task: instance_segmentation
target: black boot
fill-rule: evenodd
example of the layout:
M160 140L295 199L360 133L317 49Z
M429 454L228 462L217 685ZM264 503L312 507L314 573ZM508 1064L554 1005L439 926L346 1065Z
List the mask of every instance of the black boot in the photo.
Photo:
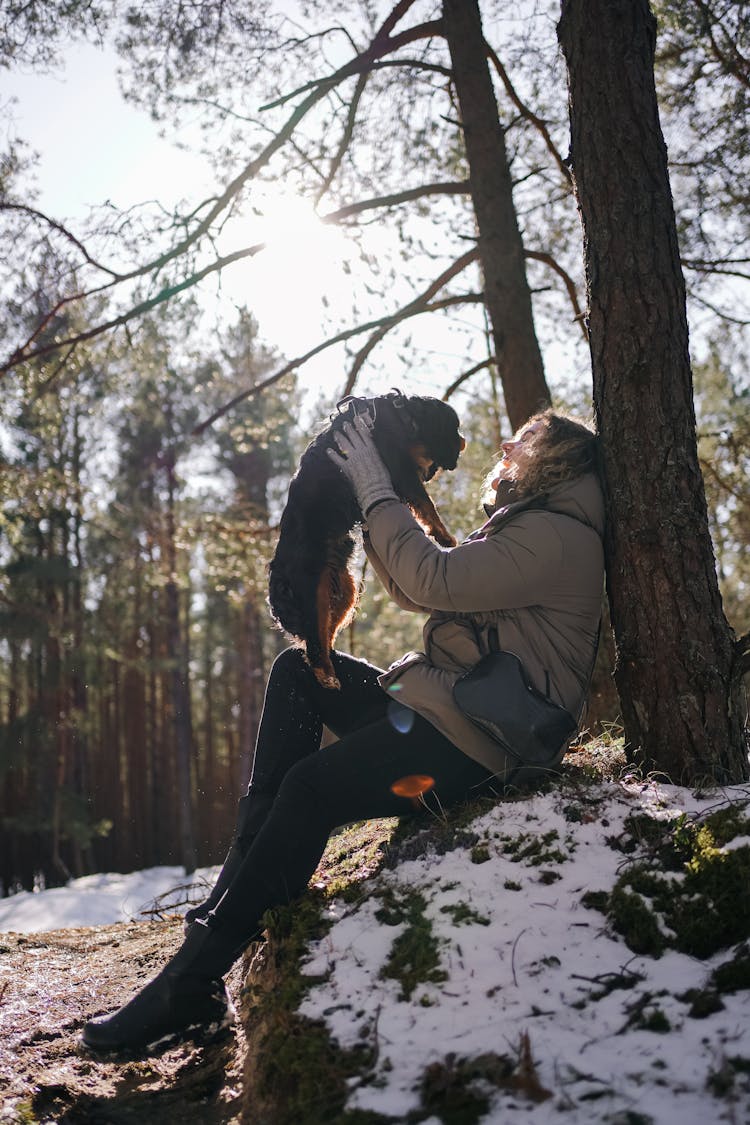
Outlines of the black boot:
M184 917L184 926L186 935L194 922L206 919L210 911L214 909L230 885L249 850L253 840L264 823L273 802L273 797L251 792L239 800L237 823L234 839L214 887L204 902L188 910Z
M233 1022L234 1012L222 979L251 939L199 922L193 925L182 946L162 971L124 1006L112 1015L86 1022L82 1034L83 1043L94 1050L140 1050L166 1039L185 1037L189 1033L199 1033L203 1039L212 1037Z

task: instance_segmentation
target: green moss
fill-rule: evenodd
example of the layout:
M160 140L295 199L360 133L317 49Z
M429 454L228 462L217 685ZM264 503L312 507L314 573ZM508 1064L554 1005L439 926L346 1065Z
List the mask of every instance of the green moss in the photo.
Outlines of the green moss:
M397 830L398 822L396 818L383 818L376 820L351 824L341 829L331 837L316 874L316 882L324 886L328 894L340 894L378 871L382 867L392 839Z
M441 913L449 914L454 924L458 925L465 924L476 924L488 926L491 920L487 917L478 913L466 903L461 902L456 904L443 906L441 909Z
M431 1064L425 1071L420 1085L421 1103L419 1115L409 1119L423 1120L423 1114L437 1117L443 1125L476 1125L489 1111L488 1086L518 1094L533 1102L540 1102L550 1097L549 1092L540 1085L533 1060L527 1035L522 1035L517 1057L488 1052L473 1058L458 1058L450 1053L443 1061Z
M513 891L522 891L522 884L516 881L512 880L505 880L503 885L505 889Z
M618 880L608 898L606 910L614 926L634 952L657 955L668 945L697 958L707 958L750 937L750 845L742 844L727 851L721 850L732 840L750 833L750 821L745 814L749 802L742 802L719 809L699 820L691 820L684 814L672 820L660 820L638 813L626 818L626 832L615 844L627 853L634 850L647 853L644 861L633 864ZM584 905L601 907L601 899L584 895ZM679 873L671 878L659 873L658 867Z
M671 1029L671 1025L668 1019L661 1009L657 1007L646 1012L642 1015L636 1026L643 1030L646 1030L657 1033L668 1033Z
M638 812L629 814L624 821L624 827L628 834L637 842L642 844L661 845L669 833L669 822L664 820L654 818L645 813Z
M407 900L403 895L399 895L393 887L386 886L376 891L376 896L381 904L375 911L375 918L382 924L390 926L398 926L406 920L408 912Z
M629 869L627 876L627 886L636 893L654 900L658 903L668 903L670 893L673 886L664 876L656 874L649 866L638 864Z
M750 835L750 818L746 815L750 801L741 801L727 806L710 814L705 818L704 823L710 832L718 846L723 846L739 836Z
M719 966L712 972L710 980L712 985L719 994L733 993L739 991L750 990L750 947L745 944L737 949L733 958Z
M433 1063L424 1072L420 1086L421 1104L424 1112L431 1116L436 1116L443 1125L476 1125L489 1110L489 1097L471 1086L473 1079L463 1063L456 1064L450 1059L447 1063Z
M698 957L705 958L724 948L742 941L750 935L750 846L740 847L725 853L718 852L700 831L695 841L701 846L688 865L683 894L675 900L671 910L666 913L667 921L677 934L675 943L678 949Z
M417 858L429 851L441 854L460 848L469 848L478 842L478 836L471 831L472 822L497 804L497 798L481 797L475 800L451 807L440 818L423 812L413 816L403 817L393 832L388 847L386 863L390 868L406 860Z
M346 1078L364 1074L374 1063L374 1054L368 1046L344 1052L333 1043L324 1024L291 1015L263 1039L263 1078L260 1088L260 1094L273 1099L275 1125L297 1125L302 1120L308 1125L327 1125L331 1122L352 1122L356 1119L344 1110L348 1089ZM387 1119L374 1115L369 1120L382 1122Z
M692 989L677 997L682 1001L690 1004L688 1015L695 1019L703 1019L724 1009L724 1005L717 993L709 988L703 989Z
M479 864L489 861L491 857L488 844L485 841L474 845L471 850L470 857L472 863Z
M334 1043L323 1023L301 1017L296 1010L308 989L321 978L301 974L300 967L311 942L324 936L331 924L323 915L328 895L320 890L312 890L296 903L270 912L263 918L269 938L263 950L265 966L257 976L250 975L243 990L243 1007L246 1011L247 1033L253 1044L254 1097L258 1104L272 1107L269 1119L276 1125L355 1125L377 1125L390 1119L377 1113L345 1110L349 1090L348 1079L355 1075L365 1081L376 1060L368 1039L354 1050L343 1050ZM390 826L385 822L375 822L370 833L361 825L333 839L320 869L328 893L339 887L355 895L360 881L380 863Z
M9 1125L36 1125L39 1119L36 1115L33 1105L31 1101L18 1102L9 1109L11 1116L7 1118ZM1 1120L6 1120L4 1116Z
M508 855L513 862L524 862L531 866L539 866L550 863L563 863L570 857L558 847L551 846L559 840L559 833L555 830L551 830L541 836L529 833L522 833L515 837L507 836L501 837L501 848L504 854ZM575 843L570 839L565 840L566 845L571 851Z
M401 987L399 998L408 1001L417 985L425 983L439 983L447 979L447 973L440 968L439 943L432 930L432 926L425 914L426 903L424 898L419 892L408 890L403 893L399 908L405 928L393 942L386 961L381 970L380 977L398 980Z
M719 1069L709 1074L706 1081L707 1088L717 1097L731 1097L735 1100L740 1093L747 1095L748 1089L747 1077L750 1073L750 1059L739 1056L731 1056L724 1059ZM741 1082L741 1089L737 1089Z
M581 898L582 905L587 909L592 909L606 914L608 910L610 896L608 891L588 891L583 894Z
M639 954L646 954L659 957L664 949L666 942L653 913L639 894L630 893L624 886L616 885L609 897L608 912L614 927L624 938L625 942L632 951Z

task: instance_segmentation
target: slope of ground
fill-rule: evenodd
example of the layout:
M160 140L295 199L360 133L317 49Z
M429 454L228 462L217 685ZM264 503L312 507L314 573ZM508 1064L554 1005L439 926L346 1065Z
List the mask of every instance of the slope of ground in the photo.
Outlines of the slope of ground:
M119 1005L161 966L180 941L180 919L0 936L0 1122L25 1123L205 1122L220 1125L375 1125L381 1123L463 1125L552 1125L703 1125L704 1121L750 1124L750 787L701 793L620 775L621 757L602 746L572 756L561 777L530 793L475 803L440 818L352 826L333 837L311 891L299 905L268 917L268 940L253 947L227 983L242 1015L234 1031L219 1043L175 1045L150 1058L95 1058L78 1045L83 1020Z

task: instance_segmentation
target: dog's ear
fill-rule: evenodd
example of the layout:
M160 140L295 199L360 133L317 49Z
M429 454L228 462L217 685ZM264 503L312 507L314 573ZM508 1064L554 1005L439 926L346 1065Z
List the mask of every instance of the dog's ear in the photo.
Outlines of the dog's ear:
M415 424L420 439L437 465L444 469L451 470L455 468L460 454L465 446L465 442L459 430L459 419L454 409L446 403L434 397L422 396L413 396L408 399L407 409Z

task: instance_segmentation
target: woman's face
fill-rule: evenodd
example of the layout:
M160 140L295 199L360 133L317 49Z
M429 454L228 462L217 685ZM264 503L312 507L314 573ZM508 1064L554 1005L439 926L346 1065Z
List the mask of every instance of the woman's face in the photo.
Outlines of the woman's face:
M492 482L492 487L496 489L501 480L516 480L523 477L532 456L532 437L543 428L543 422L537 421L521 428L513 438L501 444L503 456L497 467L497 475Z

